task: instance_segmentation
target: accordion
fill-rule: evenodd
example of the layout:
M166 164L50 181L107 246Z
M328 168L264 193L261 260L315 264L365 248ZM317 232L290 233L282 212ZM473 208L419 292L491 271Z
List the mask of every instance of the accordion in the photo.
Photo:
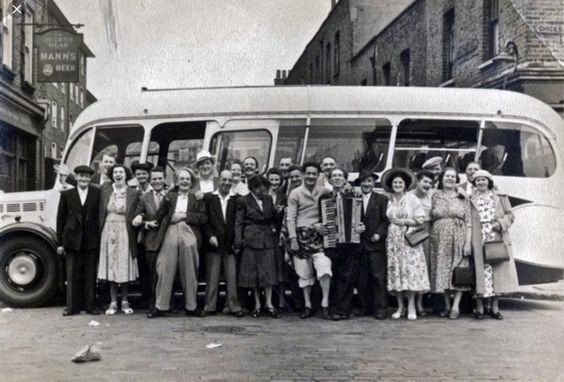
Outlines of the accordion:
M362 198L347 197L326 198L320 201L321 209L321 215L322 223L329 229L330 233L323 238L324 248L335 248L338 243L360 243L360 235L355 230L356 225L361 222L362 202Z

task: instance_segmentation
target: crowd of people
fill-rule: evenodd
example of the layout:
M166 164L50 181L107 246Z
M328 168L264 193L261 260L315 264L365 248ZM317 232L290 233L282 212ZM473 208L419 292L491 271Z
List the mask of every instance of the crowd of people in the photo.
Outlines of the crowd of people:
M232 161L217 174L216 159L207 150L198 152L194 168L182 167L175 171L173 184L165 185L165 168L135 161L130 169L106 154L102 159L99 173L85 164L74 168L75 186L63 187L57 217L58 253L65 256L67 284L67 301L63 316L78 314L83 310L90 314L98 314L97 299L109 299L105 315L132 314L133 308L128 297L128 284L138 280L148 319L164 316L176 308L174 281L179 278L183 293L182 308L188 316L204 317L217 314L219 285L222 273L226 288L224 312L236 317L265 315L278 319L284 311L299 311L302 320L317 315L330 320L346 320L352 316L356 289L360 314L371 314L377 319L414 319L432 313L454 319L460 316L460 302L464 292L475 299L474 317L502 319L497 298L517 289L517 276L508 233L514 218L508 198L495 187L493 176L474 162L467 164L464 184L455 168L444 167L442 157L429 158L416 174L404 168L392 168L381 175L364 169L354 182L349 184L347 171L330 155L317 162L294 165L291 158L281 158L278 167L259 175L259 162L254 156ZM345 216L338 204L350 198L357 202L359 219ZM198 304L198 280L200 261L205 262L205 304ZM389 314L390 295L396 299L396 310ZM99 285L107 285L108 293L101 293ZM385 192L375 192L378 183Z

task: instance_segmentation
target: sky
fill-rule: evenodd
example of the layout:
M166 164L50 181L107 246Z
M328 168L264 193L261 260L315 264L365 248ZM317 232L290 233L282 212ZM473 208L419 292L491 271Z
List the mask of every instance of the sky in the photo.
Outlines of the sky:
M123 96L144 86L152 88L252 85L272 85L277 69L290 69L320 26L331 9L331 0L55 0L70 22L85 24L78 31L84 34L84 40L96 57L88 59L87 88L99 99ZM116 23L109 22L111 13Z

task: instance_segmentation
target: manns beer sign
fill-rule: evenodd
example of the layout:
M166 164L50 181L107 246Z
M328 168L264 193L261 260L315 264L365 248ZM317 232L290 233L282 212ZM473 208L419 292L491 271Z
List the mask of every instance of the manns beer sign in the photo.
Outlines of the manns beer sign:
M84 35L61 29L52 29L35 35L35 45L37 49L38 65L38 72L37 74L38 82L79 82L79 69L80 51Z

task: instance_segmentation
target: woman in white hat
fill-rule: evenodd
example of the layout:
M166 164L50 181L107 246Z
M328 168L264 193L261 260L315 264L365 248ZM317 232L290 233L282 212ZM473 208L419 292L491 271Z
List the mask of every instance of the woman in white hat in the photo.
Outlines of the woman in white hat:
M518 282L515 263L511 251L511 243L508 230L514 220L508 196L495 190L493 177L488 171L480 170L474 173L472 182L476 188L471 198L472 208L472 249L476 279L475 293L477 298L477 303L475 315L476 319L482 319L484 314L483 298L491 298L491 308L490 317L500 320L504 318L499 311L498 299L499 295L516 291ZM509 260L504 262L492 265L485 263L483 249L484 243L502 239L509 253Z
M198 171L198 181L194 188L194 192L200 191L203 193L207 193L212 192L216 190L219 184L219 180L215 175L215 170L216 158L212 156L210 152L206 150L202 150L197 153L196 164Z

